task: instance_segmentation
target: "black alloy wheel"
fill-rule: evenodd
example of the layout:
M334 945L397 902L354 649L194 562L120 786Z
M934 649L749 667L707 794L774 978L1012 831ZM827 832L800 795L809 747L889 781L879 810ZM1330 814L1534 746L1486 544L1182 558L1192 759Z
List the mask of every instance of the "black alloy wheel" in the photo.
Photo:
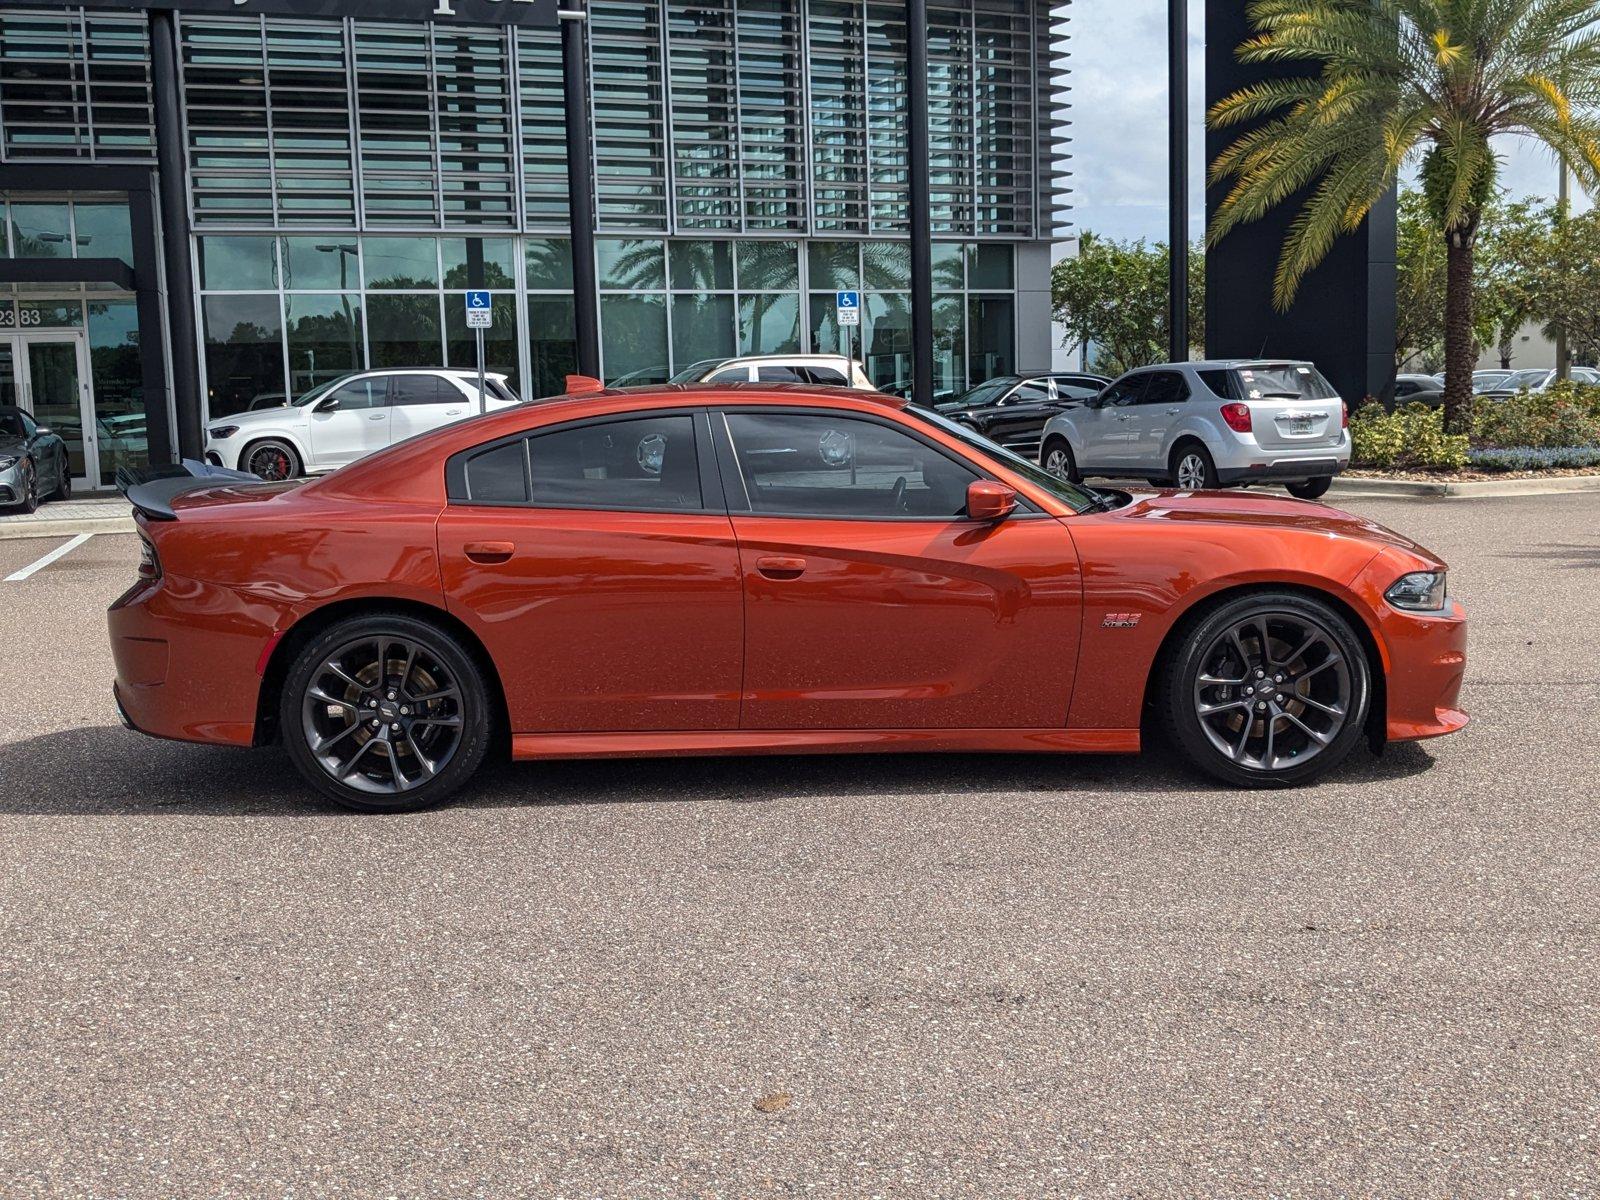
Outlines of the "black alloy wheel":
M280 441L269 439L251 447L245 457L244 469L266 481L281 481L296 477L301 469L294 449Z
M443 801L474 773L485 757L490 731L488 694L479 667L455 638L427 622L397 614L355 618L333 626L302 649L288 675L280 705L280 727L288 752L308 781L339 804L362 811L402 812L425 808Z
M1186 758L1196 767L1229 784L1246 787L1284 787L1305 783L1339 765L1362 737L1371 697L1370 671L1365 651L1344 616L1319 599L1295 593L1255 593L1221 605L1190 630L1181 649L1171 657L1161 701L1165 727Z
M38 487L37 469L32 459L25 459L23 465L20 491L21 495L18 505L21 512L29 514L36 512L40 503Z

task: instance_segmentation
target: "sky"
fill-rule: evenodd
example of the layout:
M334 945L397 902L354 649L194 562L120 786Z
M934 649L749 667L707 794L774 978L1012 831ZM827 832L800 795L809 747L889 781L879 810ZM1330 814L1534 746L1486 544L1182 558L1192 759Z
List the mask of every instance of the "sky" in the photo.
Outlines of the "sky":
M1167 0L1073 0L1069 8L1072 126L1074 233L1085 229L1123 239L1167 240L1166 30ZM1190 0L1190 238L1198 241L1203 231L1204 0ZM1550 152L1522 141L1510 141L1496 148L1503 158L1499 181L1514 196L1555 196L1558 172ZM1575 209L1589 206L1575 190Z

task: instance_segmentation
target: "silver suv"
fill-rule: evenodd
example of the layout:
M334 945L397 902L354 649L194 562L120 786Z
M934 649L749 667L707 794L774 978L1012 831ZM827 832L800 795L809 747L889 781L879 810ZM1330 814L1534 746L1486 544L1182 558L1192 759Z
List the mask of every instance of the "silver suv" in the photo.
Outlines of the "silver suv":
M1282 482L1297 497L1311 500L1327 492L1333 477L1348 465L1351 449L1346 407L1337 393L1311 362L1282 360L1225 360L1155 365L1124 374L1095 397L1056 415L1044 426L1039 463L1055 475L1076 481L1084 476L1143 477L1153 483L1189 490L1260 481Z

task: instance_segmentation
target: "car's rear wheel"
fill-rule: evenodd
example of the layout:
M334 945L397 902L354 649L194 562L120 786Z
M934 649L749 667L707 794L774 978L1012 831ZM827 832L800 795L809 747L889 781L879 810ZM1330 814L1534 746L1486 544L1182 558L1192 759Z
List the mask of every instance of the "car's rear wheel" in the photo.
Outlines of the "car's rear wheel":
M1081 482L1081 476L1070 445L1065 439L1057 437L1046 442L1042 452L1040 462L1045 470L1058 478L1075 483Z
M1313 478L1308 480L1286 483L1286 490L1294 497L1306 500L1314 500L1326 494L1330 488L1333 480L1331 476Z
M72 475L69 457L64 450L60 455L58 467L59 474L56 489L53 494L53 498L63 501L72 500L73 490Z
M1177 488L1188 491L1214 489L1221 485L1212 457L1202 444L1191 441L1178 444L1171 456L1171 478Z
M1175 744L1193 765L1223 782L1242 787L1286 787L1306 783L1339 765L1361 739L1371 699L1370 670L1365 652L1347 619L1326 602L1294 592L1261 592L1226 602L1190 627L1168 662L1160 700L1164 725Z
M399 614L377 614L341 621L312 639L297 655L286 679L280 703L280 727L287 750L299 770L314 787L343 806L362 811L397 812L418 810L440 803L467 781L482 763L491 734L490 702L481 670L456 638L428 622Z
M242 457L243 469L265 480L276 481L294 478L301 473L302 465L294 448L286 442L276 439L265 439L249 446Z

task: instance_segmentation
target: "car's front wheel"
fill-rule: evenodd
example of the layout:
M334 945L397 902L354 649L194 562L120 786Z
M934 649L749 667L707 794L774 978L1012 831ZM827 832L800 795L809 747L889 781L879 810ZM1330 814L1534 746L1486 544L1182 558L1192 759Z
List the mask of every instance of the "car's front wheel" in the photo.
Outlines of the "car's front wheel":
M19 482L17 507L23 513L31 514L37 511L40 503L36 466L30 458L22 462Z
M1064 438L1057 437L1049 440L1045 443L1041 457L1041 466L1052 475L1060 479L1075 483L1081 482L1081 476L1070 445Z
M482 672L458 640L432 623L399 614L375 614L341 621L315 637L298 652L285 680L279 708L280 728L286 748L298 769L314 787L343 806L361 811L398 812L419 810L442 802L472 776L484 759L492 728L489 695Z
M1159 701L1164 725L1172 741L1195 767L1223 781L1239 787L1287 787L1306 783L1340 764L1362 737L1373 690L1367 656L1348 619L1324 601L1296 592L1259 592L1225 602L1190 627L1169 659Z
M242 468L264 480L277 481L295 478L301 473L302 465L294 448L286 442L276 439L267 439L251 444L242 457Z
M1305 500L1315 500L1327 493L1333 481L1331 476L1313 478L1308 480L1286 483L1286 489L1292 496Z

